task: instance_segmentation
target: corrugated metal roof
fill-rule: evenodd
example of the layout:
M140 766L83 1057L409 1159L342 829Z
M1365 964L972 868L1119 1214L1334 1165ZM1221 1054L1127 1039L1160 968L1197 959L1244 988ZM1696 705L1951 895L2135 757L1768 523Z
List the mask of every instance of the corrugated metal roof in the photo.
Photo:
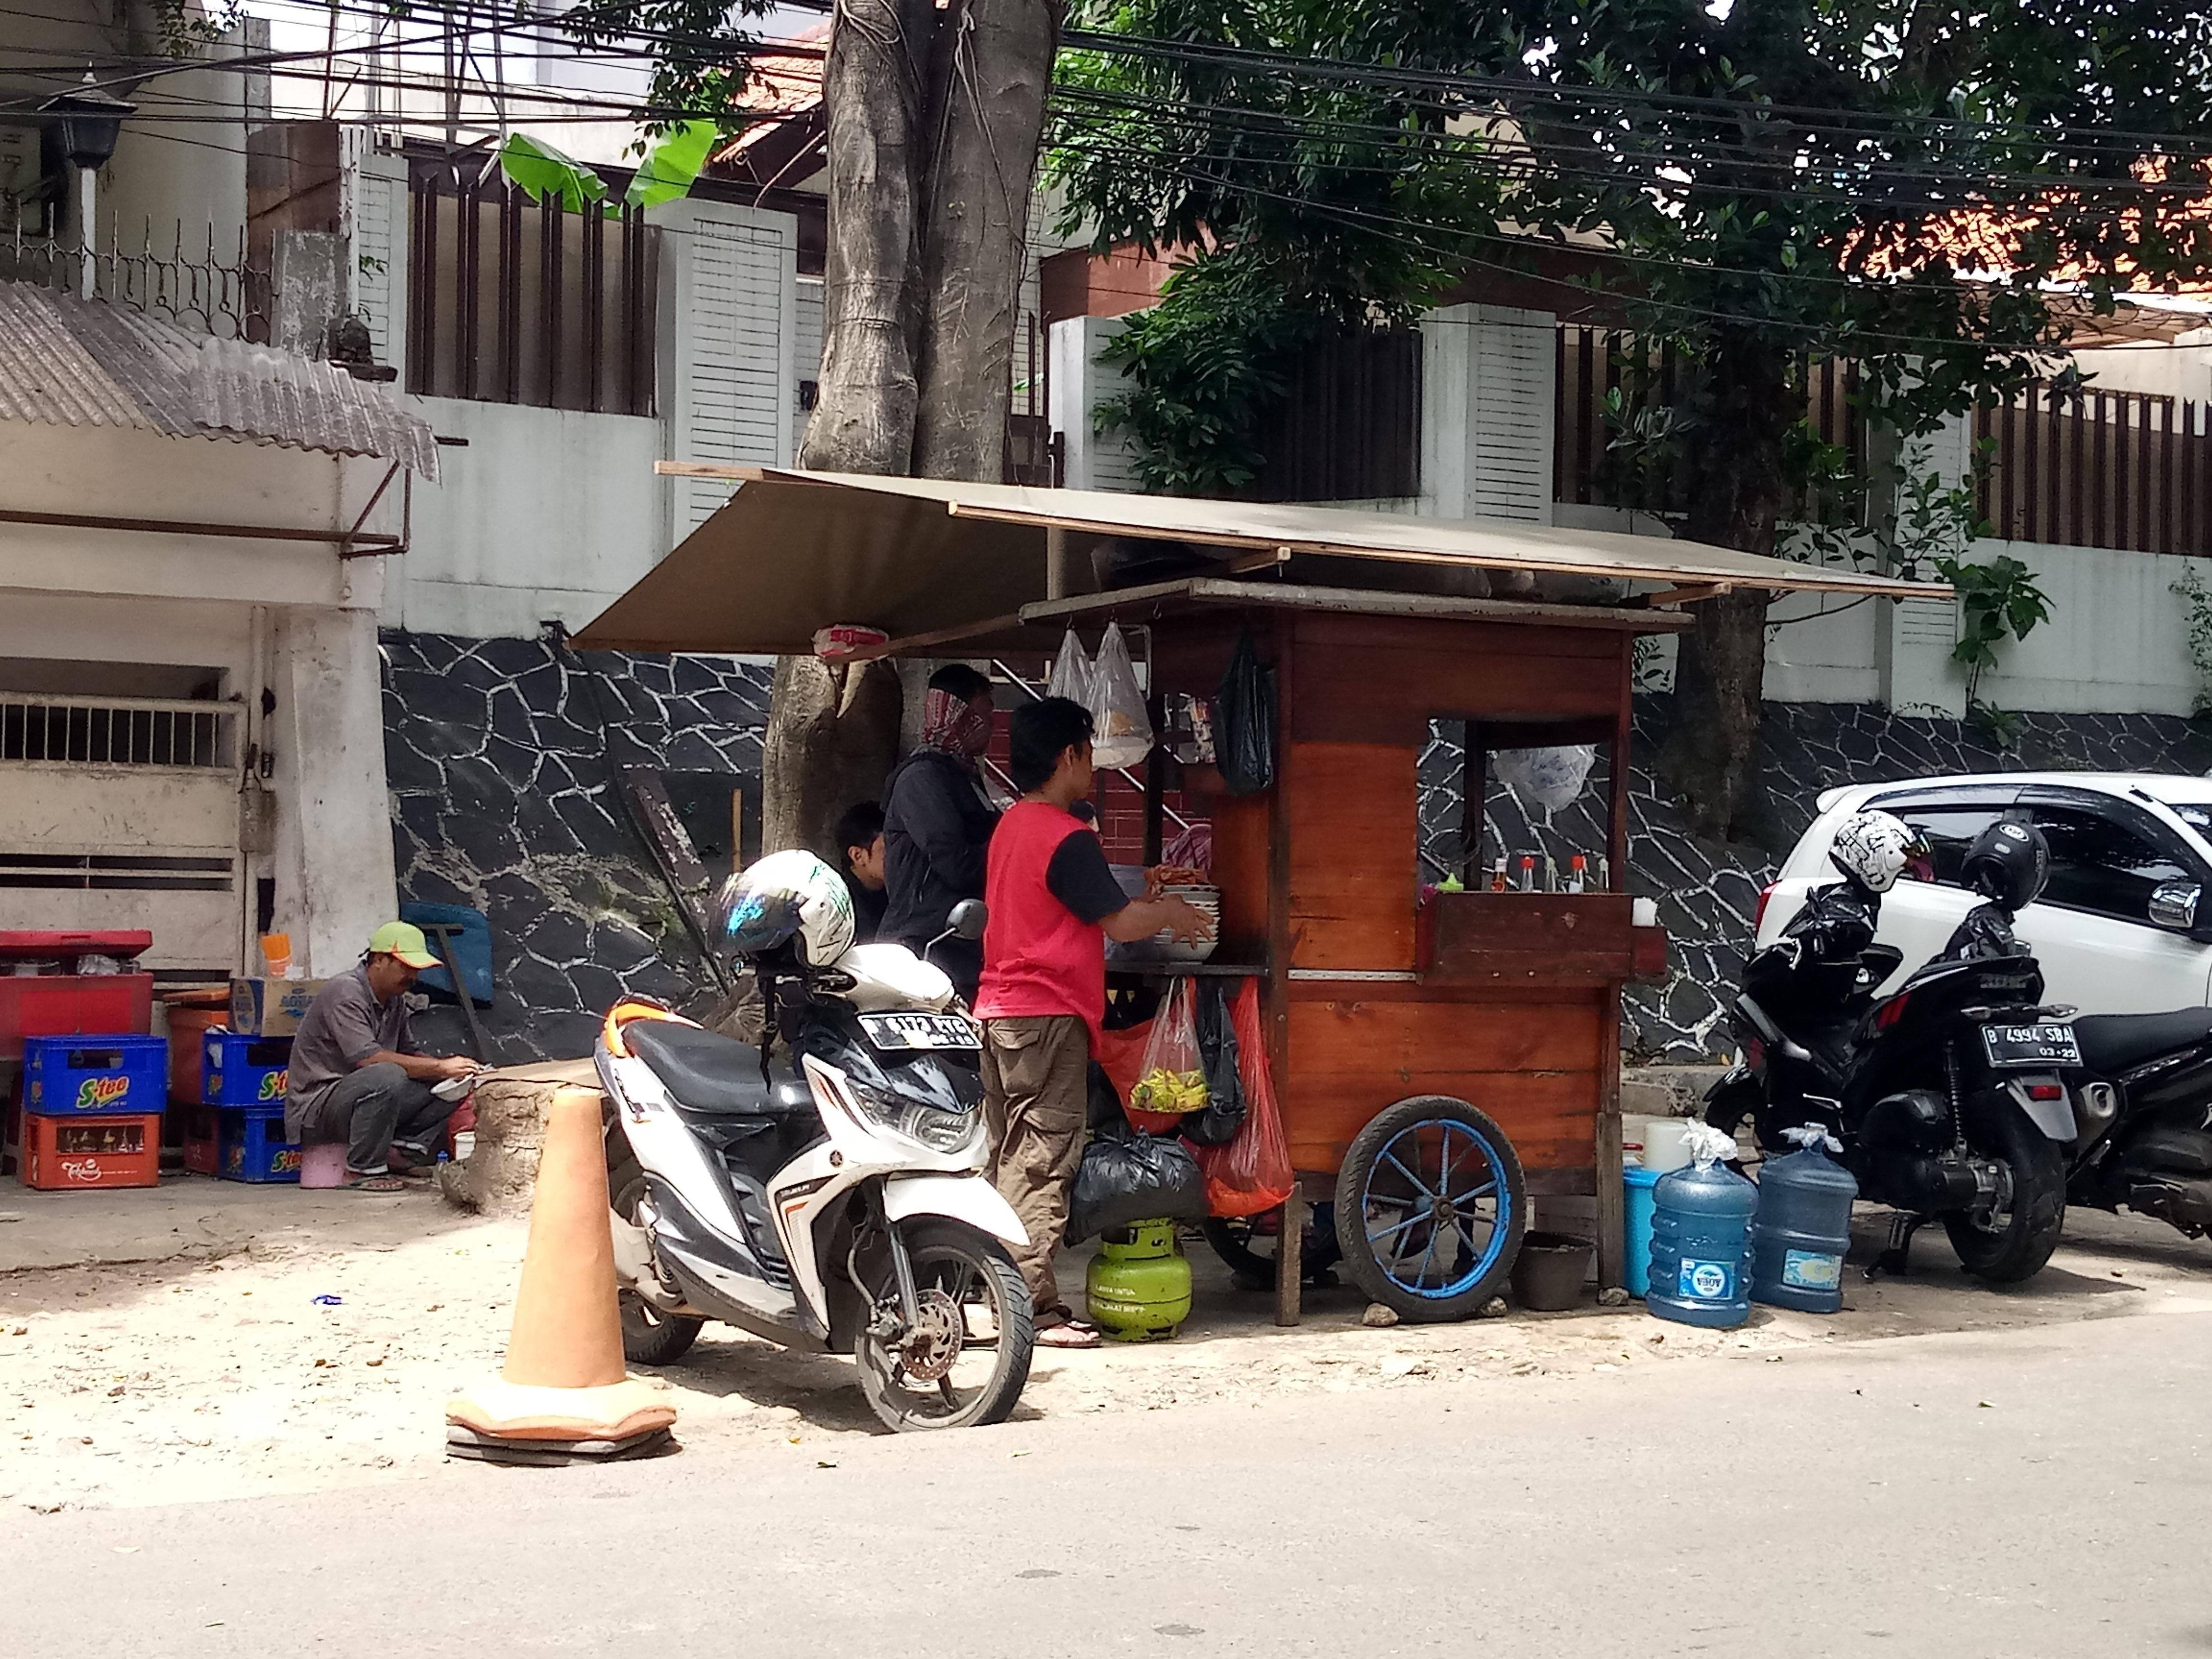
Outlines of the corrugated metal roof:
M0 417L75 426L129 427L176 436L201 436L399 460L428 480L438 477L437 447L428 424L400 409L377 385L359 381L338 368L268 346L200 337L147 316L27 283L0 282Z

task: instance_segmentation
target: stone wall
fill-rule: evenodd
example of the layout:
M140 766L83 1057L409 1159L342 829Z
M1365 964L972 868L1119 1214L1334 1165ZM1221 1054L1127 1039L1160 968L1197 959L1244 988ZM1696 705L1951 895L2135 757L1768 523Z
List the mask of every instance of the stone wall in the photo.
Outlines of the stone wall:
M485 911L493 927L499 995L483 1016L494 1059L505 1062L588 1054L602 1012L623 992L643 994L698 1012L714 1000L693 946L649 854L611 787L611 764L757 778L769 671L732 659L590 653L580 677L543 642L389 633L384 639L386 751L401 898L467 904ZM2212 733L2172 716L2024 715L2008 751L1960 722L1897 717L1874 705L1770 704L1763 729L1771 825L1765 845L1709 843L1689 836L1652 766L1667 727L1668 697L1639 699L1632 792L1630 889L1656 898L1671 939L1669 981L1628 994L1623 1040L1637 1060L1692 1064L1729 1045L1721 1015L1751 938L1757 897L1829 787L1939 774L2027 769L2104 769L2203 773L2212 767ZM1494 779L1486 799L1486 849L1550 851L1563 870L1572 853L1600 850L1606 781L1601 760L1578 801L1535 823ZM1455 751L1439 741L1422 758L1422 848L1448 867L1456 863L1459 826ZM460 1047L458 1010L435 1008L428 1030Z
M382 644L387 763L398 893L401 900L465 904L485 912L494 936L495 1002L480 1013L494 1061L588 1055L603 1012L623 993L641 994L693 1011L713 1000L696 950L647 846L632 826L612 781L618 766L757 777L769 671L729 659L584 653L579 675L547 641L386 633ZM460 1048L465 1034L458 1008L435 1006L418 1025L441 1045Z

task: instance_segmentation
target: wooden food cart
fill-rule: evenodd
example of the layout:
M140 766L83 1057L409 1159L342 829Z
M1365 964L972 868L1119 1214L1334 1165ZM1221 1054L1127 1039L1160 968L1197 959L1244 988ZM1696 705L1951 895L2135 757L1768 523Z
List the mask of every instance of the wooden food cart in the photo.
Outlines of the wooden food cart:
M1151 799L1173 786L1210 817L1223 938L1208 970L1260 979L1273 1071L1299 1185L1279 1231L1278 1318L1297 1318L1304 1205L1332 1201L1346 1265L1363 1287L1413 1319L1462 1316L1495 1293L1534 1199L1595 1200L1602 1283L1621 1283L1620 1030L1621 986L1663 964L1664 936L1634 926L1626 878L1633 641L1689 627L1683 606L1735 585L1915 595L1948 591L1657 538L1406 518L1345 510L665 465L663 471L748 480L734 499L581 636L585 647L803 652L817 626L867 622L891 634L884 655L1042 659L1072 627L1091 645L1109 621L1146 630L1152 694L1215 694L1241 637L1274 674L1274 781L1263 793L1229 794L1216 769L1154 761ZM1480 835L1486 757L1497 751L1582 743L1602 754L1604 890L1487 891ZM1428 892L1419 852L1420 757L1439 730L1458 741L1461 890ZM1178 542L1200 573L1100 591L1095 551ZM1587 605L1474 596L1500 572L1534 571L1595 591Z

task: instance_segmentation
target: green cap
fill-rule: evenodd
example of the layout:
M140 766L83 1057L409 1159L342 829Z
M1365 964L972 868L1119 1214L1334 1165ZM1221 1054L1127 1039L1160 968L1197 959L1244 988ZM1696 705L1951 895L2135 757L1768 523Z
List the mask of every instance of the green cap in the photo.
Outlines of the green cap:
M381 925L372 936L368 947L369 953L390 955L413 969L423 969L439 966L437 959L430 953L422 930L411 924L396 921Z

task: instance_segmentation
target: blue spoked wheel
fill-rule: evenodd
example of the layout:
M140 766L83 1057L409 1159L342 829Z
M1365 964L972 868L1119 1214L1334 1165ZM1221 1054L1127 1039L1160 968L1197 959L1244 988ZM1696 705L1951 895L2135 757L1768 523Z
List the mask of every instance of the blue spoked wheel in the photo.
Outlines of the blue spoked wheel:
M1367 1295L1414 1323L1468 1317L1500 1293L1520 1248L1528 1209L1522 1170L1509 1139L1490 1116L1465 1101L1432 1095L1401 1101L1370 1120L1349 1148L1337 1180L1336 1222L1346 1270Z

